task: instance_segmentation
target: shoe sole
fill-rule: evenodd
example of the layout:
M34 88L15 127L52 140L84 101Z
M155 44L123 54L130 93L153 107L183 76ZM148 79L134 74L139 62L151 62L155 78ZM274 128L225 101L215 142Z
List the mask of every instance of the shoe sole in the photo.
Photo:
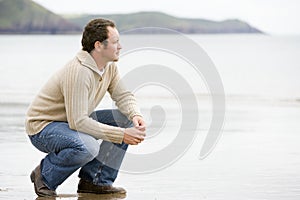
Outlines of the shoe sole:
M95 191L83 190L77 190L77 193L84 193L99 194L105 194L103 195L108 194L114 195L115 193L115 195L122 194L120 195L126 194L126 191L122 192L107 192L99 193L101 192L97 193Z

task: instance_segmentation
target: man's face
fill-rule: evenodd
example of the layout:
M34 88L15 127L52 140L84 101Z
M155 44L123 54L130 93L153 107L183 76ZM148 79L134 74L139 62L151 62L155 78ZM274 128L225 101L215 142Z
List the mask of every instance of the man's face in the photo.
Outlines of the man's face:
M122 48L119 42L119 34L117 29L112 27L107 27L108 31L108 39L105 41L103 42L105 43L102 56L106 58L109 61L118 61L119 57L120 49Z

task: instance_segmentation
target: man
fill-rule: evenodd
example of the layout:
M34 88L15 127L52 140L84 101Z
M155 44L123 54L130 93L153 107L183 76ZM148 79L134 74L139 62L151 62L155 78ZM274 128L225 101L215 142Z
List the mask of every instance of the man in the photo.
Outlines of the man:
M41 151L47 153L46 157L40 163L32 172L30 176L31 180L34 184L35 193L39 196L57 196L55 190L62 183L74 172L80 168L79 177L78 192L103 194L112 193L126 193L125 189L111 186L116 178L128 145L136 145L143 141L145 136L145 123L138 108L133 94L126 90L120 82L120 77L115 63L118 59L121 46L119 42L119 34L113 22L105 19L94 19L87 24L82 35L82 50L64 67L52 76L33 101L28 110L26 120L26 130L33 145ZM107 90L115 102L119 110L111 110L93 111L104 96Z

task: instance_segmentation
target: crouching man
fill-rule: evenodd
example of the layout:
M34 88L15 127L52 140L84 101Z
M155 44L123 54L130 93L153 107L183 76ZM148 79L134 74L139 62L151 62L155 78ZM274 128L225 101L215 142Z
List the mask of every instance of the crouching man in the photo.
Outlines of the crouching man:
M145 139L145 123L142 117L133 94L125 89L121 83L117 67L115 62L118 61L121 48L118 31L112 21L104 19L94 19L87 24L82 35L82 48L75 57L51 77L37 95L28 109L25 126L31 142L37 149L48 154L33 171L30 176L31 180L34 184L35 193L39 196L57 196L55 190L61 184L73 173L80 168L78 189L78 193L94 193L98 194L117 193L126 193L125 189L113 186L128 145L137 145ZM107 91L119 109L94 111L103 98Z

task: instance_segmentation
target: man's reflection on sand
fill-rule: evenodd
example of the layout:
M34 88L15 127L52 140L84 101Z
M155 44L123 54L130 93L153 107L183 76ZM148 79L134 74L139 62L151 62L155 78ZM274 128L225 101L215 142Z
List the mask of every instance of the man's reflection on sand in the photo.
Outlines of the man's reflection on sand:
M60 200L65 198L71 200L71 199L78 200L100 200L98 199L105 200L117 200L126 198L126 194L101 194L83 193L80 193L76 194L59 194L58 197L38 197L34 200Z

